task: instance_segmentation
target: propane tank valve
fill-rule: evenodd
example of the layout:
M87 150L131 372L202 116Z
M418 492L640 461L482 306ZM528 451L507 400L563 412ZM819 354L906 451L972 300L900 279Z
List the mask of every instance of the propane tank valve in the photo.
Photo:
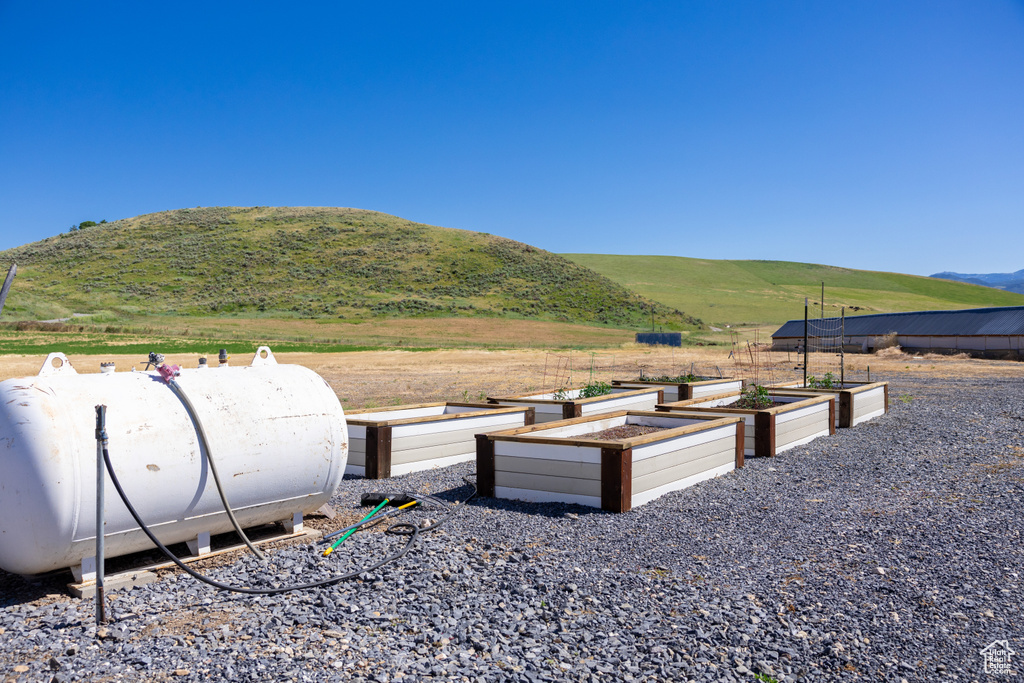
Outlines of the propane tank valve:
M160 364L156 369L165 382L169 384L178 376L180 375L180 367L177 365Z

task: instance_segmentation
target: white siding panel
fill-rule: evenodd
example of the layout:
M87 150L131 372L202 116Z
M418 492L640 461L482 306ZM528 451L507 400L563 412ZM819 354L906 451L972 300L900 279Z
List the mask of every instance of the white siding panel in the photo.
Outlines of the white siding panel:
M632 496L631 501L632 507L637 507L669 493L689 487L706 480L728 473L734 469L734 463L708 470L702 473L668 483L664 485Z
M572 504L578 504L598 508L602 507L600 496L576 495L526 489L520 489L512 487L496 486L495 491L496 497L505 499L544 503L545 502L556 502Z
M695 424L707 423L707 420L694 417L675 416L670 412L663 412L656 416L642 415L628 415L626 424L653 426L668 428L675 428L694 425Z
M537 475L600 480L601 476L601 464L544 459L528 458L515 458L504 456L495 456L494 468L496 472L517 472Z
M825 421L827 422L827 414L830 410L828 401L817 404L779 414L776 415L776 426L777 430L785 423L795 420L802 419L809 415L820 413L826 413Z
M742 391L742 380L735 380L729 381L716 382L712 384L702 385L697 385L693 387L693 398L698 398L702 396L724 393L730 391Z
M495 472L495 485L504 487L578 495L601 497L601 484L599 480L549 476L526 473L504 472Z
M389 420L415 418L443 415L445 408L443 405L432 406L419 408L400 408L392 410L386 410L363 413L351 413L346 415L347 419L372 422L380 422Z
M823 434L822 433L814 434L786 444L783 446L776 446L776 454L780 453L810 442L821 436L827 435L827 432Z
M616 416L569 425L549 428L528 433L522 436L527 438L531 437L544 438L569 438L604 430L626 424L626 416Z
M458 406L446 405L444 409L444 415L460 414L470 412L479 412L489 410L489 408L482 408L478 406ZM492 408L496 408L499 406L492 406Z
M396 463L405 463L427 461L436 458L443 458L466 454L475 454L476 450L475 440L465 440L450 443L440 444L419 448L406 448L392 451L392 470ZM428 462L426 467L430 466Z
M720 440L667 455L643 463L649 467L634 468L632 480L633 492L637 493L660 486L673 480L682 479L697 473L731 463L735 464L734 440L730 443Z
M491 431L497 431L503 425L511 425L511 428L524 425L523 413L512 414L502 413L503 414L484 415L476 417L450 418L440 416L435 420L402 425L396 425L392 427L392 436L393 440L406 437L451 432L476 430L475 433L483 433Z
M601 463L601 448L595 447L567 446L548 444L494 440L495 455L504 455L515 457L540 458L558 460Z
M638 446L633 448L633 462L655 457L731 437L733 446L735 449L736 424L731 424L727 426L704 430L695 433Z
M475 459L475 451L467 454L439 458L423 461L423 460L410 463L392 464L391 472L393 477L417 471L446 467L459 463L471 461Z
M585 403L581 404L581 408L583 416L623 410L653 410L657 403L657 391L649 394L597 401L590 403Z
M885 414L884 408L880 408L875 411L862 414L854 418L853 422L853 426L870 420L874 418Z

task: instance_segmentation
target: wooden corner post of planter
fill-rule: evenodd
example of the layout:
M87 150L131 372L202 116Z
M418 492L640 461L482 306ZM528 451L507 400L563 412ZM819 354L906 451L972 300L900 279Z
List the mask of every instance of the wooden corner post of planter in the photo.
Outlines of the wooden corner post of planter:
M853 396L851 392L845 391L838 392L839 402L839 419L838 426L845 428L852 427L854 418L853 413Z
M494 441L485 434L475 434L476 445L477 483L478 494L485 497L495 497L495 448Z
M367 426L366 430L365 463L365 477L369 479L378 479L389 478L391 474L392 436L392 426Z
M746 432L744 420L740 419L736 425L736 430L737 434L736 439L736 444L735 467L738 469L744 467L745 463L745 436Z
M632 449L601 448L601 508L606 511L617 512L625 512L631 510L632 484Z
M768 411L760 411L755 414L754 447L754 454L759 457L769 457L775 455L776 443L776 426L775 415Z
M528 407L525 412L524 419L524 426L528 426L536 424L536 409L533 407Z
M834 436L836 429L836 397L833 397L829 402L829 434ZM851 420L850 424L852 425L852 396L851 399Z
M562 419L570 419L582 416L582 405L570 401L562 404Z

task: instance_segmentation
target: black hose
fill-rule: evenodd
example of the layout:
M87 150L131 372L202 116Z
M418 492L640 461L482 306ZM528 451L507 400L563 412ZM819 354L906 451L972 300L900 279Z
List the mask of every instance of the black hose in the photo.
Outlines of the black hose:
M241 587L223 583L202 575L189 567L173 554L153 533L143 521L124 491L115 473L109 454L108 448L104 445L102 452L106 469L120 498L139 527L162 553L181 569L198 580L220 589L244 594L273 595L294 591L332 585L345 580L353 579L366 572L372 571L405 555L417 541L420 533L431 531L452 517L461 507L457 504L451 507L447 515L434 524L422 529L411 523L397 523L388 528L384 533L401 536L408 536L408 540L399 550L375 563L355 571L337 575L309 583L264 589ZM473 493L461 503L466 503L478 494L475 483L466 478L462 480L473 486ZM377 518L372 518L356 527L373 522Z
M354 529L364 527L371 528L381 523L388 518L405 511L399 508L395 508L378 514L373 517L325 535L319 540L325 541ZM448 508L447 504L434 496L430 495L423 495L403 492L398 495L415 499L422 506L426 503L433 503ZM474 487L474 493L462 503L466 503L476 495L475 484L464 476L463 481ZM436 524L422 530L431 530L437 526ZM450 513L445 519L451 516Z
M251 543L235 516L232 508L228 501L218 473L202 422L197 411L187 395L174 378L166 380L168 385L185 406L195 425L218 492L225 510L233 527L238 535L251 552L263 562L267 561L265 555Z

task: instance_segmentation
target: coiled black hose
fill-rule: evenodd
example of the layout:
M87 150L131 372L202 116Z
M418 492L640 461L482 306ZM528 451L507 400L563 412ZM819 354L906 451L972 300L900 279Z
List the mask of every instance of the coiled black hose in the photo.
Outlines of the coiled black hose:
M355 578L362 574L376 569L402 557L411 549L418 539L420 533L432 531L448 520L477 494L476 483L464 477L462 481L473 486L473 493L463 501L452 506L446 515L433 524L422 529L411 523L397 523L387 528L385 533L400 536L407 536L408 540L398 551L368 566L358 570L325 578L317 581L274 588L250 588L230 585L212 579L190 568L170 551L153 533L145 523L129 500L114 471L108 448L104 445L102 453L106 469L120 498L137 524L158 549L181 569L198 580L219 589L244 594L271 595L331 585ZM379 523L378 515L348 529Z

